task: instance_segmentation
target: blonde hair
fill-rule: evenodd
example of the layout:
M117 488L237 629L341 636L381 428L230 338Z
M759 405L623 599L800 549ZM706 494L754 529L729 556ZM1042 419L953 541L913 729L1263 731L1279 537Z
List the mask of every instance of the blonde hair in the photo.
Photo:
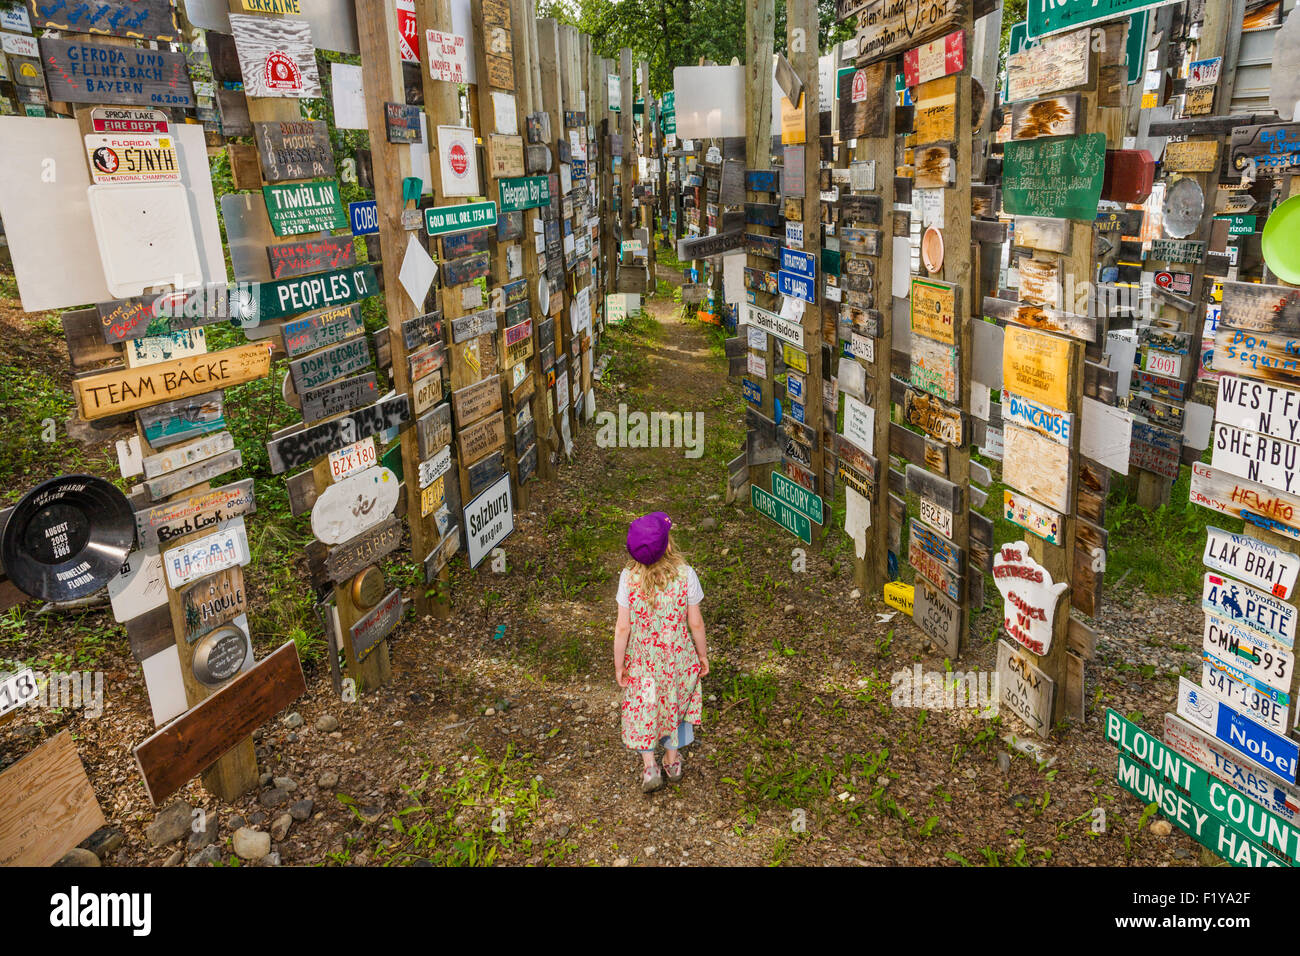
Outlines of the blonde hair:
M626 565L630 584L636 582L649 600L653 600L680 572L686 565L685 559L678 550L670 531L667 547L663 555L653 564L645 565L631 558Z

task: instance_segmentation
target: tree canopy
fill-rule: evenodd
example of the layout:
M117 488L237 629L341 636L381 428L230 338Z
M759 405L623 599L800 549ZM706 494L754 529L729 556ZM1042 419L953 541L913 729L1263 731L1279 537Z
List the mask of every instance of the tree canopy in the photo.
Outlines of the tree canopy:
M572 24L593 38L597 55L617 60L621 47L632 49L634 59L649 61L649 86L655 96L673 87L672 71L675 66L696 65L702 58L727 65L734 56L745 61L745 0L541 0L537 10L538 17L551 17ZM818 0L819 24L819 48L824 51L832 45L854 35L851 26L835 24L835 0ZM776 49L783 50L786 27L786 0L776 0Z

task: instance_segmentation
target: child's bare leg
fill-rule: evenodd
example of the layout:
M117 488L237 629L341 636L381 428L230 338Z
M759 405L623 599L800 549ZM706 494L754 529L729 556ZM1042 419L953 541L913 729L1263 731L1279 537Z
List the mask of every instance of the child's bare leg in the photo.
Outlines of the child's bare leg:
M656 767L654 750L640 752L644 762L644 769L648 771L653 769Z

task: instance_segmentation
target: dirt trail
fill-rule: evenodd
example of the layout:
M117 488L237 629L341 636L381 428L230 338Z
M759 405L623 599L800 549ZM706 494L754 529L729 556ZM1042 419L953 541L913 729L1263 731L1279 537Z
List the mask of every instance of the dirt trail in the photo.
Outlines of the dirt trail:
M576 430L574 457L551 483L537 483L505 546L506 569L470 571L457 559L450 620L405 621L392 643L393 681L349 704L333 696L323 663L308 669L308 694L295 705L302 724L277 720L257 735L261 768L296 785L286 796L269 783L234 806L220 806L193 783L179 796L218 815L217 854L230 861L230 835L243 822L269 830L291 801L313 800L307 820L294 822L274 846L282 864L469 863L664 864L1191 863L1191 841L1136 830L1141 807L1113 784L1114 752L1099 737L1098 706L1158 715L1173 695L1170 673L1138 671L1147 637L1174 627L1168 609L1135 599L1115 616L1147 624L1103 645L1103 656L1128 662L1128 675L1101 668L1089 684L1091 723L1050 744L1051 769L1018 754L1000 766L1012 720L983 720L970 710L891 707L891 675L910 668L945 669L901 614L885 621L854 599L850 558L842 533L803 556L796 540L744 507L724 504L725 462L737 454L743 431L743 403L706 328L663 297L646 302L654 322L610 335L615 357L596 393L596 409L703 413L705 443L700 458L681 448L597 447L595 426ZM713 667L699 742L687 752L685 781L647 798L637 787L638 757L621 746L611 650L615 590L628 520L652 509L672 513L679 542L702 577ZM105 652L108 707L101 721L45 712L3 732L3 757L13 759L62 726L75 724L82 754L106 815L126 840L107 862L157 865L177 858L175 845L154 846L144 832L155 815L138 780L129 750L152 731L142 678L123 647ZM987 610L977 621L973 649L956 669L994 668L994 616ZM76 629L112 626L108 614L77 618ZM1108 813L1106 832L1091 832L1091 811L1099 805ZM258 635L261 655L284 635ZM73 626L60 639L77 646Z

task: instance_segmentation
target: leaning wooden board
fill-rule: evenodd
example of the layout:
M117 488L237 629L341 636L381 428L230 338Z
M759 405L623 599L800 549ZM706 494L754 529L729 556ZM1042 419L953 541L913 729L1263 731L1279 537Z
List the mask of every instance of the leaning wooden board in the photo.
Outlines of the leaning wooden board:
M5 770L0 776L0 866L51 866L88 836L106 824L70 733L66 729Z
M137 746L134 753L150 799L156 805L201 773L268 719L281 711L307 690L296 646L288 641L274 653L224 686Z

